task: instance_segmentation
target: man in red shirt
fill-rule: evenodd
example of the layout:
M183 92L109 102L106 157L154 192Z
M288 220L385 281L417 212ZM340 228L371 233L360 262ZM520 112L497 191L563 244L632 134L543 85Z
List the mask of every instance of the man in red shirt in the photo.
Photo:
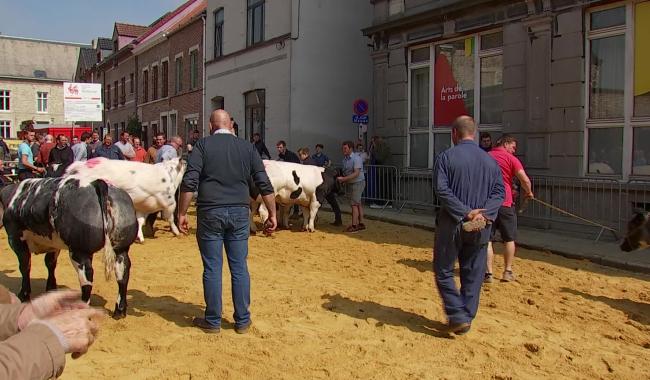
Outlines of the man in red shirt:
M505 189L505 197L504 202L500 208L496 219L493 226L493 234L498 230L505 245L504 262L505 269L502 277L502 281L507 282L514 281L515 277L512 268L516 248L515 244L517 229L516 211L513 199L513 181L515 177L520 181L525 198L533 198L531 182L523 168L522 164L514 154L517 147L517 141L513 136L506 134L497 141L497 146L491 149L488 154L495 160L500 168ZM488 283L492 282L492 265L494 255L491 242L488 246L487 259L487 269L484 281Z
M45 135L45 142L41 146L39 152L39 157L38 161L45 167L47 167L49 163L49 158L50 152L56 145L54 142L54 137L50 134Z
M134 136L133 141L133 146L135 153L135 154L134 158L130 159L132 161L145 162L146 154L147 156L147 151L142 147L140 138Z

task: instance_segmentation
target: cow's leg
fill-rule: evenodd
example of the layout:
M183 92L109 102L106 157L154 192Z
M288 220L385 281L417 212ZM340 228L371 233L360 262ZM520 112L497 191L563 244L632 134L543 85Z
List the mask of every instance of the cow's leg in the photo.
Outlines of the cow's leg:
M8 240L10 247L14 250L19 262L19 268L22 278L21 288L17 296L22 302L30 300L31 290L30 272L31 268L31 253L26 243L17 236L12 233L8 232Z
M317 200L313 200L310 204L309 211L309 218L308 231L311 232L315 232L315 221L317 213L321 205Z
M82 301L89 303L92 290L93 277L94 271L92 265L93 253L84 253L74 252L70 251L70 258L73 266L78 275L80 285L82 294Z
M136 212L136 216L138 224L138 232L136 241L140 243L144 243L144 236L143 229L145 226L146 214L140 213L141 212ZM148 224L146 224L146 227L149 228ZM153 227L151 227L151 231L153 231ZM150 236L153 234L147 234Z
M180 232L177 227L174 221L174 209L175 205L173 205L162 211L163 219L164 219L169 223L172 233L176 236L180 235Z
M303 224L302 229L303 231L307 231L309 230L310 210L309 208L301 205L300 207L301 207L303 219Z
M48 277L46 285L46 291L55 290L57 289L57 283L55 275L55 271L60 250L55 251L46 253L44 261L46 266L48 270Z
M269 212L264 203L260 203L259 206L258 210L262 223L265 223L269 216Z
M145 219L144 225L141 229L141 230L145 236L149 238L153 238L155 234L155 230L154 225L158 215L158 211L150 214L141 214ZM137 213L138 217L140 216L140 213Z
M128 253L128 249L123 250L116 250L115 274L118 285L118 295L113 316L114 319L120 319L126 317L127 303L127 293L130 274L131 262Z
M289 215L291 211L292 207L291 203L287 205L281 204L280 207L279 211L280 217L281 222L280 223L281 227L284 228L288 229L290 228L289 223Z

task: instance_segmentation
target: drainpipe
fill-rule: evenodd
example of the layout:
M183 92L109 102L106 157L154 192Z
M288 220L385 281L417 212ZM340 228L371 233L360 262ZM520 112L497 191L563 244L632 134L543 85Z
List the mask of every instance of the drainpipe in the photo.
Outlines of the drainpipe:
M203 38L201 52L203 56L202 79L202 98L201 121L201 127L202 135L204 136L206 135L205 130L205 107L206 99L205 101L206 95L206 64L207 60L206 59L206 31L207 33L206 26L206 14L204 11L201 16L203 24Z

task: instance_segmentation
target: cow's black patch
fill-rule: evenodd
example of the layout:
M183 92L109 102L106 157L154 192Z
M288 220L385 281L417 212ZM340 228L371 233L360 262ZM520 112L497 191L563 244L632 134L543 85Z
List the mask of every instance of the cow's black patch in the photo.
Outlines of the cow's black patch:
M133 175L137 174L136 173L134 170L130 170L130 173Z
M164 178L162 178L161 182L164 183L166 183L166 179Z

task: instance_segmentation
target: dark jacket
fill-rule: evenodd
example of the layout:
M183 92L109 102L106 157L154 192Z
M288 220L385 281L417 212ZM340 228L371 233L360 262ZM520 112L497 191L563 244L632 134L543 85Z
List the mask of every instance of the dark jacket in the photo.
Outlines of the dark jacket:
M434 184L435 192L442 209L437 215L437 236L440 246L453 242L460 243L461 222L472 209L485 209L484 215L489 220L494 221L505 196L505 189L503 184L501 172L496 162L473 141L462 140L456 146L445 151L437 156L434 172ZM464 244L486 244L490 236L490 228L485 228L481 232L466 234L468 238L462 237Z
M298 163L299 165L300 161L300 160L297 154L287 149L284 154L279 154L279 155L280 160L287 162Z
M216 134L199 139L196 143L188 160L188 165L181 184L181 192L193 192L198 190L198 197L196 203L198 209L235 206L249 207L249 182L250 176L262 195L273 194L273 188L266 173L262 160L252 144L231 134Z
M123 154L119 148L113 144L108 147L102 144L96 148L92 158L98 157L102 157L110 159L115 159L124 160L125 158Z
M65 147L61 148L56 146L50 150L47 171L49 177L61 177L65 171L68 166L74 161L74 154L70 146L66 145ZM55 170L54 167L55 165L58 165Z
M269 152L263 141L259 140L259 141L253 143L254 146L256 150L262 159L265 155L268 159L272 159Z

